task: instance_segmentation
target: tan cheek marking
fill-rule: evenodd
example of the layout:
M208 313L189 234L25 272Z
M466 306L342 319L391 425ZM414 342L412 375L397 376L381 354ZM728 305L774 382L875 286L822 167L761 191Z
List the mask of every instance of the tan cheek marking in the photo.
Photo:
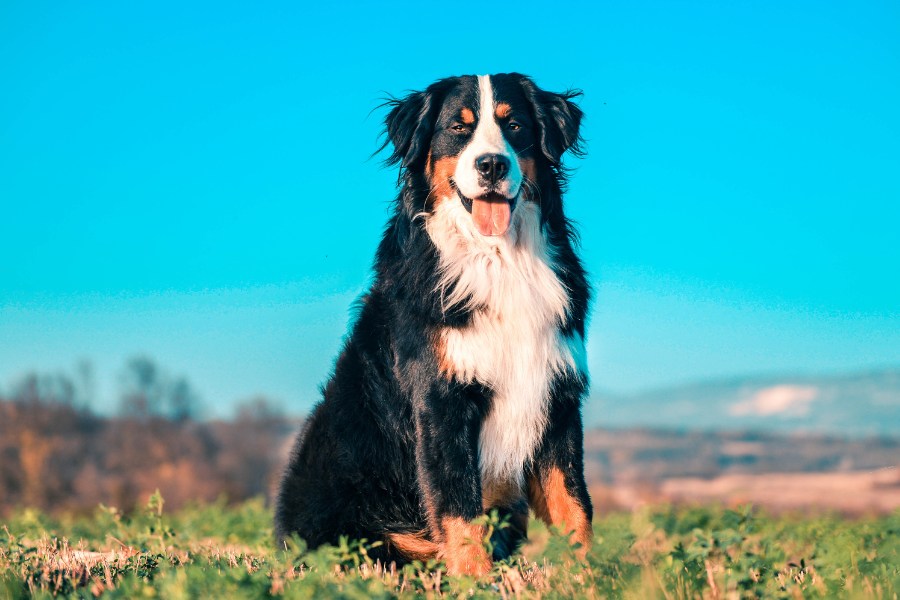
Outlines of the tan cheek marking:
M532 158L518 158L519 164L522 174L533 182L536 182L537 178L536 161Z
M485 532L483 527L469 523L461 517L445 517L441 522L444 539L438 556L446 563L449 573L453 575L484 575L490 571L492 563L482 543Z
M524 178L537 185L537 171L535 159L531 158L519 158L518 160L519 166ZM531 186L524 186L525 195L525 199L537 202L540 200L535 197L534 190L531 189Z
M461 118L464 124L471 124L475 122L475 118L474 113L471 109L467 108L463 108L461 111Z
M433 174L431 178L432 198L435 205L443 199L452 196L453 190L450 184L450 180L455 172L458 159L457 157L445 157L434 161Z
M511 112L511 107L509 104L501 102L502 103L498 103L495 109L495 114L497 118L505 118L509 116Z
M579 557L583 559L591 545L593 538L593 531L584 509L580 504L568 491L565 486L565 476L559 468L553 467L544 480L540 481L535 476L529 477L528 486L529 501L536 515L549 525L557 526L564 532L568 534L571 543L580 543L581 547L578 552Z

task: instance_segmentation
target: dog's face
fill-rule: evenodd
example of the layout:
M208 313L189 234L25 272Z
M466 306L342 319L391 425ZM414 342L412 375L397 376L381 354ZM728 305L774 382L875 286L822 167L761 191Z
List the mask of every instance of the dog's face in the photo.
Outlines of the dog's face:
M389 137L395 149L388 162L399 162L407 171L424 177L430 190L425 210L432 210L441 202L458 202L469 213L475 229L483 236L503 236L509 228L513 213L520 202L539 202L548 179L560 177L559 160L565 149L577 147L581 111L570 100L575 94L555 94L539 90L529 78L518 74L501 74L489 76L465 76L440 80L427 89L392 103L394 107L386 119Z
M446 201L454 192L458 199L471 214L475 226L482 235L495 236L505 234L526 177L531 184L535 182L534 148L537 140L532 116L520 85L498 78L497 89L489 76L462 78L457 86L444 99L435 124L431 145L431 155L425 167L439 200Z

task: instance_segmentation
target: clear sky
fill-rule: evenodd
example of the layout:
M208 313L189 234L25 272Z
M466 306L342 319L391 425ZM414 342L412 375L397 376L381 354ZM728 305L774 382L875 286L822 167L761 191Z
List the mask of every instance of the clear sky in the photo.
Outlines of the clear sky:
M127 358L142 353L190 379L212 412L225 415L233 401L262 392L296 413L308 410L339 349L352 300L364 289L372 256L395 191L396 173L368 156L376 148L383 112L374 109L386 93L399 94L452 74L522 71L548 89L583 88L589 156L577 162L566 207L582 232L582 251L597 292L588 348L595 389L630 391L711 377L756 373L828 373L899 364L900 355L900 6L895 2L632 2L468 4L382 2L369 4L121 2L63 3L6 0L0 4L0 391L29 371L71 371L82 358L94 363L101 406L113 403L117 374Z

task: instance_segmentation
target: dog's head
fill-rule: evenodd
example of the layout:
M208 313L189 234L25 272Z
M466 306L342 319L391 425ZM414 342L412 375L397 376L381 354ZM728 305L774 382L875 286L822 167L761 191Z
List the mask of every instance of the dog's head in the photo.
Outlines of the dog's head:
M552 199L558 196L563 177L561 158L566 149L579 153L581 111L571 100L578 92L558 94L541 90L526 76L514 73L485 76L463 76L440 80L424 90L390 102L392 108L386 119L387 141L395 147L387 163L399 164L413 183L422 181L428 190L425 203L410 210L429 212L442 202L457 202L470 213L473 226L482 236L501 236L506 233L517 205L522 202L538 202L546 219Z

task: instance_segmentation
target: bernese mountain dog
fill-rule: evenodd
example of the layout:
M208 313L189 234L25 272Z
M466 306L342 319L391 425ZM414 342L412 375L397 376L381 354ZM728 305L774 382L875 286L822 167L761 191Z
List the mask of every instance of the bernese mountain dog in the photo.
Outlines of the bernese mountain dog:
M592 542L592 507L584 479L581 403L588 386L584 339L590 289L575 249L575 233L563 210L562 196L566 181L563 153L581 153L579 92L553 93L539 89L529 77L511 73L446 78L403 98L389 100L384 148L394 146L386 163L400 166L401 189L375 256L373 284L359 302L359 312L319 401L297 439L277 495L275 525L280 541L296 533L312 547L337 541L340 536L384 542L369 553L384 562L441 559L452 574L484 574L495 560L509 556L525 538L529 511L567 534L583 556ZM496 508L510 526L495 529L490 547L482 544L486 526L472 520Z

